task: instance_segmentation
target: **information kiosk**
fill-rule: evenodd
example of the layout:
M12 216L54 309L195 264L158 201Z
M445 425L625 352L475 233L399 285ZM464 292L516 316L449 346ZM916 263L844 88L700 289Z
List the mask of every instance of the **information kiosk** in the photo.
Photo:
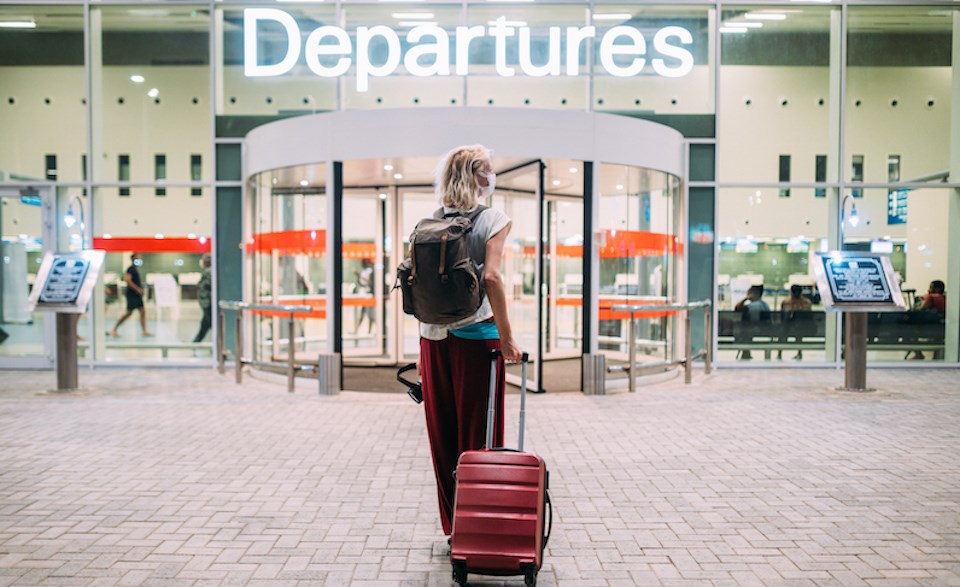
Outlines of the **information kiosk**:
M105 251L85 250L80 252L46 253L43 259L28 301L29 312L36 310L56 313L57 359L57 391L78 390L77 322L87 307L103 266Z
M881 254L850 251L819 252L814 268L818 286L826 310L846 313L845 340L845 386L839 389L855 391L867 391L866 374L867 312L888 312L903 311L907 309L890 261L889 257Z

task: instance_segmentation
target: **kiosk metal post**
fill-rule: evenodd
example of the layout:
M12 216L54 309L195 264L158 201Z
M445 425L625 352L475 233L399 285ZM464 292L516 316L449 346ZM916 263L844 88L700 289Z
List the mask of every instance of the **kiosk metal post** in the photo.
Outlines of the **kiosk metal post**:
M819 291L826 309L845 313L845 386L838 389L850 391L868 391L866 380L866 364L868 312L883 312L904 311L906 307L889 257L881 254L850 251L819 252L814 267Z
M84 250L78 252L46 253L41 263L28 303L28 310L56 312L57 391L69 391L78 389L77 323L80 315L85 312L103 265L105 251Z

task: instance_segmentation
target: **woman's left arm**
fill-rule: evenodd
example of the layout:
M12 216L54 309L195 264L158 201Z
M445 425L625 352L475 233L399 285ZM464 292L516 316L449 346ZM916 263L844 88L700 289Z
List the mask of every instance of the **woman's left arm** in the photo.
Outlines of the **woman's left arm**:
M509 317L507 300L505 287L500 268L505 242L510 229L509 224L486 242L486 247L483 280L486 293L489 299L501 341L502 351L505 359L511 361L517 361L521 359L522 351L513 336Z

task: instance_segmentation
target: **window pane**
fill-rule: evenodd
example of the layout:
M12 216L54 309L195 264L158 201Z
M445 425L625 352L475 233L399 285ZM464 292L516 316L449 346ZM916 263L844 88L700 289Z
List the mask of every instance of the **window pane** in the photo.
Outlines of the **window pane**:
M833 356L827 356L827 341L831 335L830 321L821 304L815 283L811 256L827 246L829 209L826 198L817 198L813 189L793 188L791 198L778 198L775 189L730 188L719 191L717 203L719 246L718 287L719 321L717 331L720 360L751 359L755 361L795 360L812 361L833 360Z
M789 11L757 6L731 6L724 4L721 22L721 118L718 130L720 142L719 175L722 181L772 182L777 180L777 168L769 153L791 154L796 161L812 161L816 154L836 152L829 140L830 119L839 120L838 105L831 100L830 82L840 71L830 71L830 52L839 50L839 39L831 39L831 21L840 15L835 8L791 5ZM802 165L797 168L793 181L809 182L814 180L814 166ZM836 170L831 170L828 182L836 179Z
M187 187L168 187L166 197L155 198L153 186L135 185L130 188L130 197L119 197L114 187L94 189L94 248L107 251L104 272L104 305L97 310L99 324L93 331L98 337L116 330L118 336L105 336L102 341L103 355L99 359L156 361L171 360L210 360L210 335L195 346L191 342L199 332L203 314L198 298L198 290L202 276L201 255L210 252L212 225L212 207L207 198L192 198ZM130 256L138 252L141 258L136 266L144 293L142 297L146 318L146 333L141 326L138 309L118 327L118 321L139 299L134 288L128 286L125 279L126 272L134 263Z
M667 6L638 6L623 4L599 4L595 7L591 24L597 26L597 37L594 44L594 110L614 112L654 120L678 128L688 136L716 136L713 78L709 58L712 47L712 35L709 28L710 10L701 7ZM604 40L612 28L623 26L633 28L643 37L645 63L639 74L620 77L604 64ZM665 38L665 44L671 47L669 55L662 51L656 37L668 28L685 30L691 42L687 43L677 34ZM635 55L622 55L609 58L616 67L630 67ZM611 40L615 46L630 44L626 35ZM675 55L684 55L682 60ZM659 66L664 74L654 67Z
M561 50L567 27L583 27L588 25L586 12L582 6L570 5L524 5L468 4L468 26L484 26L488 35L470 44L470 75L467 79L467 101L469 106L483 106L530 107L556 109L585 109L589 107L587 103L588 66L585 45L575 56L579 63L571 63L565 50ZM506 43L498 57L497 42L490 32L501 17L507 30L513 30L513 34ZM523 42L518 38L521 33L529 36L529 43ZM578 74L573 76L566 75L569 66ZM551 71L561 71L558 75L546 74Z
M275 76L247 77L244 71L244 45L243 36L244 8L218 9L225 23L234 23L223 28L223 84L219 94L224 97L217 106L218 121L243 117L260 117L264 120L333 110L337 108L336 79L318 77L309 69L302 52L298 62L289 73ZM304 40L319 26L337 24L335 5L313 5L302 3L275 6L295 19ZM287 52L286 34L278 23L264 20L257 28L256 56L249 56L254 63L278 63ZM321 63L331 66L336 64L338 56L322 56ZM332 42L331 36L323 43Z
M80 155L86 153L86 94L83 39L83 10L81 6L44 6L0 5L0 21L34 23L34 28L0 28L0 138L0 179L40 179L47 178L44 155L51 154L58 157L61 165L56 178L61 181L81 181Z
M210 112L208 98L210 94L208 7L176 4L153 6L113 6L93 7L91 11L91 35L98 36L102 47L102 59L93 65L93 80L103 80L92 88L98 108L94 108L94 140L110 158L117 153L129 153L138 164L131 171L130 181L147 182L156 179L149 164L155 153L165 153L170 157L166 178L171 181L186 181L189 177L186 154L193 152L206 153L209 148ZM94 181L111 181L112 170L105 169L102 157L94 160Z
M850 6L848 13L848 32L846 134L845 142L848 153L859 153L865 156L866 164L861 171L863 182L888 181L887 155L894 152L904 156L899 180L909 181L944 172L949 168L951 114L952 46L953 10L934 10L928 7L866 7ZM847 178L853 180L855 169L846 166Z
M956 197L953 190L932 187L912 190L894 190L879 188L865 188L863 197L855 202L858 220L855 226L848 222L844 229L846 250L882 252L889 255L909 309L906 313L871 314L868 319L868 361L939 360L944 359L944 347L950 343L946 340L945 322L948 315L954 315L956 297L936 298L942 291L934 282L949 283L951 263L956 263L950 240L957 227L951 226L951 199ZM898 199L896 206L892 206L892 198Z

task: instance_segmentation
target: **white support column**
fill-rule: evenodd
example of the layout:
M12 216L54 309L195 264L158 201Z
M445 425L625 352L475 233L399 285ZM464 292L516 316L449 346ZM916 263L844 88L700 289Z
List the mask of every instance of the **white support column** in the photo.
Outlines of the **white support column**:
M960 254L960 190L953 189L948 199L947 213L948 221L947 273L945 283L947 296L946 331L944 362L954 362L960 360L960 330L960 303L960 267L956 258L949 258ZM960 177L960 71L957 66L960 61L960 13L954 10L953 17L952 73L951 94L950 163L949 181L956 182Z
M93 235L104 233L103 194L97 194L92 187L93 182L106 180L105 170L106 162L104 148L105 121L104 114L102 20L102 7L88 6L89 16L86 26L87 43L88 123L87 185L88 215L88 231L91 247ZM106 332L109 321L105 315L106 304L102 274L94 293L92 305L92 352L88 353L87 358L97 362L106 360ZM116 305L118 310L122 303L122 299ZM109 320L116 320L116 316L111 316Z
M845 107L845 66L846 44L843 14L842 10L835 10L831 12L830 33L830 49L829 72L828 123L829 133L827 169L829 182L839 182L840 189L828 189L828 214L827 229L828 249L837 251L842 245L838 240L839 232L840 204L842 200L844 180L843 174ZM839 361L839 339L837 313L827 311L825 325L825 358L826 362ZM830 169L834 170L831 175Z

